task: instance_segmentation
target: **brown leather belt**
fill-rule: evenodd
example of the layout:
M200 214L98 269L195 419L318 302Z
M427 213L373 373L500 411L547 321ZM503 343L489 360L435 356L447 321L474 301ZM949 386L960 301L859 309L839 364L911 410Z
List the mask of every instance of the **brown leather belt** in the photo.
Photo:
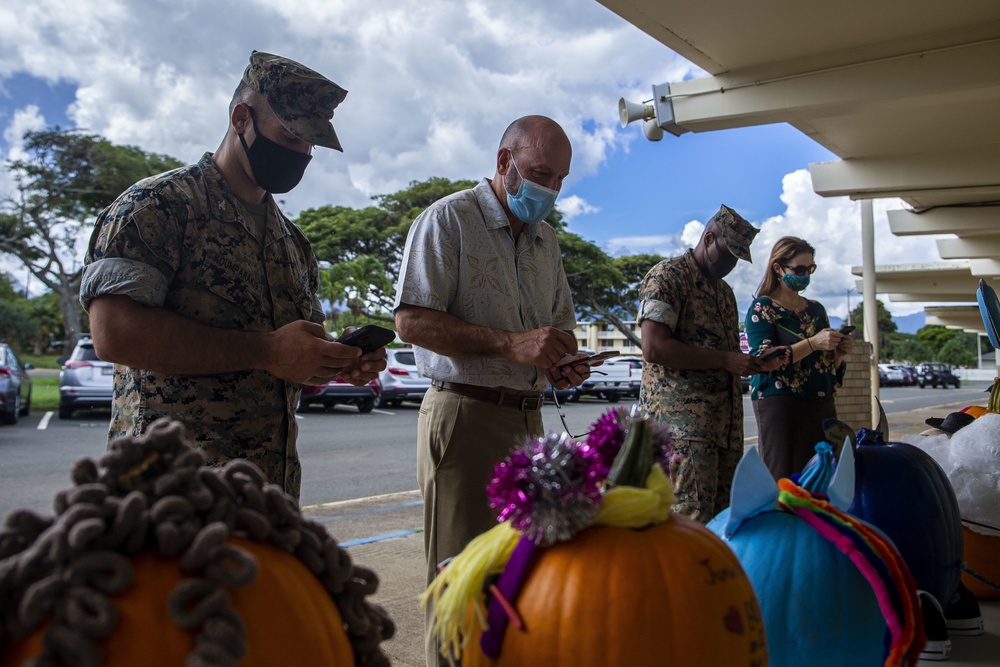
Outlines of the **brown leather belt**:
M468 384L436 381L433 384L440 389L483 401L492 403L499 406L514 407L524 411L534 411L541 410L544 402L543 395L521 395L509 393L503 389L497 389Z

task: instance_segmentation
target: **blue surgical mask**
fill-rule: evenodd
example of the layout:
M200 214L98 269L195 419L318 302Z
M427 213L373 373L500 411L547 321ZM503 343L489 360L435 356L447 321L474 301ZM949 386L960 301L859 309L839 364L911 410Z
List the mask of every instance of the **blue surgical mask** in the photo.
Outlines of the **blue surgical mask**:
M507 201L509 209L518 219L527 224L534 224L543 220L553 207L559 192L546 188L523 177L511 155L511 162L521 179L521 183L514 195L507 191Z
M796 292L800 292L806 289L810 283L810 276L800 276L792 274L783 274L782 279L783 283L789 288Z

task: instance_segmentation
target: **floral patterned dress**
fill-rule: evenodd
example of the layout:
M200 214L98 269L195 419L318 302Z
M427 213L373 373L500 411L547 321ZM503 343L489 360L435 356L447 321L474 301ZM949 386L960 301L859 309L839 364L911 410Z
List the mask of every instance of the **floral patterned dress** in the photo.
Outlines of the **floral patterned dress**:
M798 313L775 303L770 297L758 297L751 304L745 320L745 327L751 354L756 355L761 351L775 346L788 345L812 336L830 326L825 308L818 301L808 300L806 308ZM842 382L846 365L841 365L839 369L834 367L834 352L816 351L782 369L751 376L751 398L755 400L771 396L791 396L803 398L829 398L834 396L836 389Z

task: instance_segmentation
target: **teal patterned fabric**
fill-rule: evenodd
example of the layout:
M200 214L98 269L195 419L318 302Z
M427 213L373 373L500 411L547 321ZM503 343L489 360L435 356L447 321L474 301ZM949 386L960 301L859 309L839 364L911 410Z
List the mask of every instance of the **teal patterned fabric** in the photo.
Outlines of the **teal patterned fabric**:
M830 326L825 308L818 301L808 300L804 311L797 313L775 303L768 297L758 297L752 302L746 315L745 324L750 353L754 355L774 346L790 346L796 342L812 336ZM846 363L838 369L834 368L834 351L825 352L817 350L803 358L778 370L754 375L751 379L751 398L755 400L766 397L780 395L804 398L824 398L834 396L837 387L842 383Z

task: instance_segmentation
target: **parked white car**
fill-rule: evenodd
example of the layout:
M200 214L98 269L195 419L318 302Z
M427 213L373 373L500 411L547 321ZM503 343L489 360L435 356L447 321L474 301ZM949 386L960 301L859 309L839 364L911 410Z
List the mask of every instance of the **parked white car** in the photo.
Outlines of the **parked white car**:
M76 409L109 409L112 404L114 367L112 363L99 359L94 349L92 339L88 336L84 336L79 339L71 355L63 363L59 378L60 392L60 401L58 415L60 419L71 419Z
M630 361L614 358L604 362L602 365L593 367L591 377L579 387L579 396L594 396L605 399L611 402L616 402L631 394L633 369ZM592 355L593 351L583 350L578 350ZM641 370L638 376L641 380Z
M904 384L904 375L902 370L892 365L879 363L878 366L879 371L880 385L889 386L900 386Z

